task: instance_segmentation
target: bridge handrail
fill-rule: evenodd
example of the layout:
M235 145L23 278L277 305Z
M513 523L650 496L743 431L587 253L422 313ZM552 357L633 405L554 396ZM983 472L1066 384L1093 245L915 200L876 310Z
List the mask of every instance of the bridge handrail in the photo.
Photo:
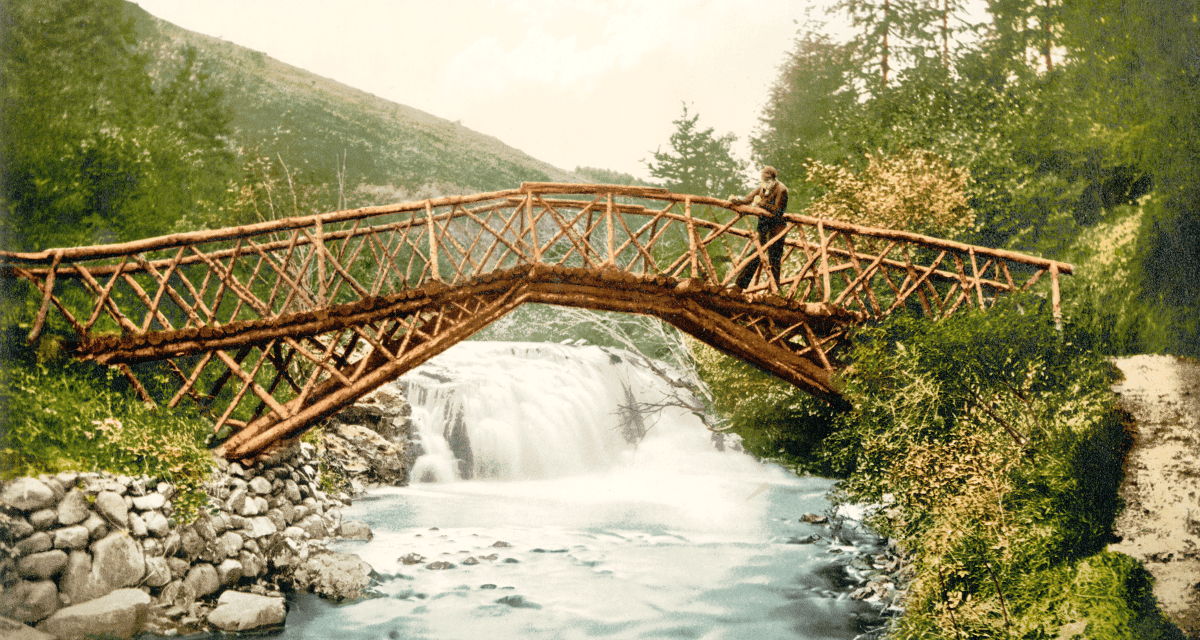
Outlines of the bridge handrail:
M389 205L366 207L304 216L290 217L222 229L186 232L125 242L81 247L50 248L37 252L15 252L0 250L0 261L12 264L48 264L57 261L90 261L206 243L247 238L274 232L307 228L319 224L332 224L451 206L533 195L611 194L621 196L720 207L745 215L759 215L767 212L753 205L732 205L726 200L706 196L674 193L661 188L603 184L554 183L527 183L519 188L461 196L450 196ZM796 224L815 227L819 224L826 229L865 236L924 245L935 248L998 258L1048 269L1056 266L1060 273L1073 274L1073 265L1066 263L1006 250L972 245L911 232L855 224L834 219L818 218L796 213L785 213L785 219ZM456 210L432 216L383 226L394 229L404 225L419 226L457 215ZM343 230L329 232L324 238L341 238L370 233L370 227L354 232ZM726 225L709 219L693 218L693 224L709 229L717 229ZM614 207L625 213L646 212L644 207L614 202ZM664 217L683 222L687 220L686 216L665 212ZM735 235L752 235L749 231L730 227L727 231ZM139 265L131 265L125 271L144 269ZM0 275L12 275L6 268Z

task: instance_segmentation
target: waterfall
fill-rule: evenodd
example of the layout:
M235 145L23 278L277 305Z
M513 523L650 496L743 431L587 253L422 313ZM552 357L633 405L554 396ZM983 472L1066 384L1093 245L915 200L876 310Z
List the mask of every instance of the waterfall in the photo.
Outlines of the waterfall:
M679 391L648 367L640 357L621 350L563 344L507 342L463 342L405 375L397 383L412 405L414 425L423 451L411 471L412 482L450 482L461 479L537 479L579 475L608 469L630 453L641 436L667 436L662 432L686 430L693 445L706 446L711 439L701 420L682 407L659 406Z

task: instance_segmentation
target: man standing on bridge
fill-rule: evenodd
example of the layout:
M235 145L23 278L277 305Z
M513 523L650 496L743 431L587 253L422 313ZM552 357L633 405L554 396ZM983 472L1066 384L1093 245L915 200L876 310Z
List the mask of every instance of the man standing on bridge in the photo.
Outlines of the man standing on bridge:
M769 215L759 215L757 230L759 243L767 249L771 276L778 287L785 239L781 236L767 247L767 243L774 237L784 231L787 224L783 216L786 210L788 201L788 188L777 180L777 170L771 166L764 166L761 175L761 185L742 198L731 195L728 199L730 203L740 205L753 204L767 211ZM746 288L761 265L761 258L757 255L738 273L737 286L742 289Z

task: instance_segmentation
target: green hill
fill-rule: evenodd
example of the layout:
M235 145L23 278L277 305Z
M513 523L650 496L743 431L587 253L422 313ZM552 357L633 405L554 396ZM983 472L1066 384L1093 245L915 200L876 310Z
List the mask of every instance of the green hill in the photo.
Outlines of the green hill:
M491 137L408 106L401 105L286 64L259 52L216 38L186 30L154 17L136 5L128 4L129 15L135 18L139 44L152 58L151 72L157 81L167 81L180 70L187 47L192 47L211 84L222 89L232 116L233 141L243 155L280 160L309 184L336 184L338 169L344 157L345 186L358 194L358 199L374 197L384 200L513 188L523 181L582 181L579 177L535 159Z

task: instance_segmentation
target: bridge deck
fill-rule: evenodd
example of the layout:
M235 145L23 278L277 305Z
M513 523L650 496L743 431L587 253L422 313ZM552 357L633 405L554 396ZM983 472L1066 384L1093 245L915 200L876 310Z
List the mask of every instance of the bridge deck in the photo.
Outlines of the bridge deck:
M173 406L188 397L213 416L215 432L229 425L235 431L221 449L231 459L256 456L281 439L291 437L525 303L535 302L654 315L730 354L753 363L832 403L841 400L831 380L849 328L905 308L937 318L970 308L986 308L1006 293L1045 286L1056 314L1059 309L1058 274L1073 272L1069 264L914 234L788 214L786 233L762 243L753 230L756 207L658 189L607 185L526 183L519 189L359 209L109 245L57 249L25 254L0 252L0 275L31 281L41 301L30 341L51 321L74 333L73 352L79 358L118 367L144 399ZM739 271L777 242L785 247L779 281L762 271L745 291L733 285ZM146 375L166 373L173 382L167 393L143 384Z

